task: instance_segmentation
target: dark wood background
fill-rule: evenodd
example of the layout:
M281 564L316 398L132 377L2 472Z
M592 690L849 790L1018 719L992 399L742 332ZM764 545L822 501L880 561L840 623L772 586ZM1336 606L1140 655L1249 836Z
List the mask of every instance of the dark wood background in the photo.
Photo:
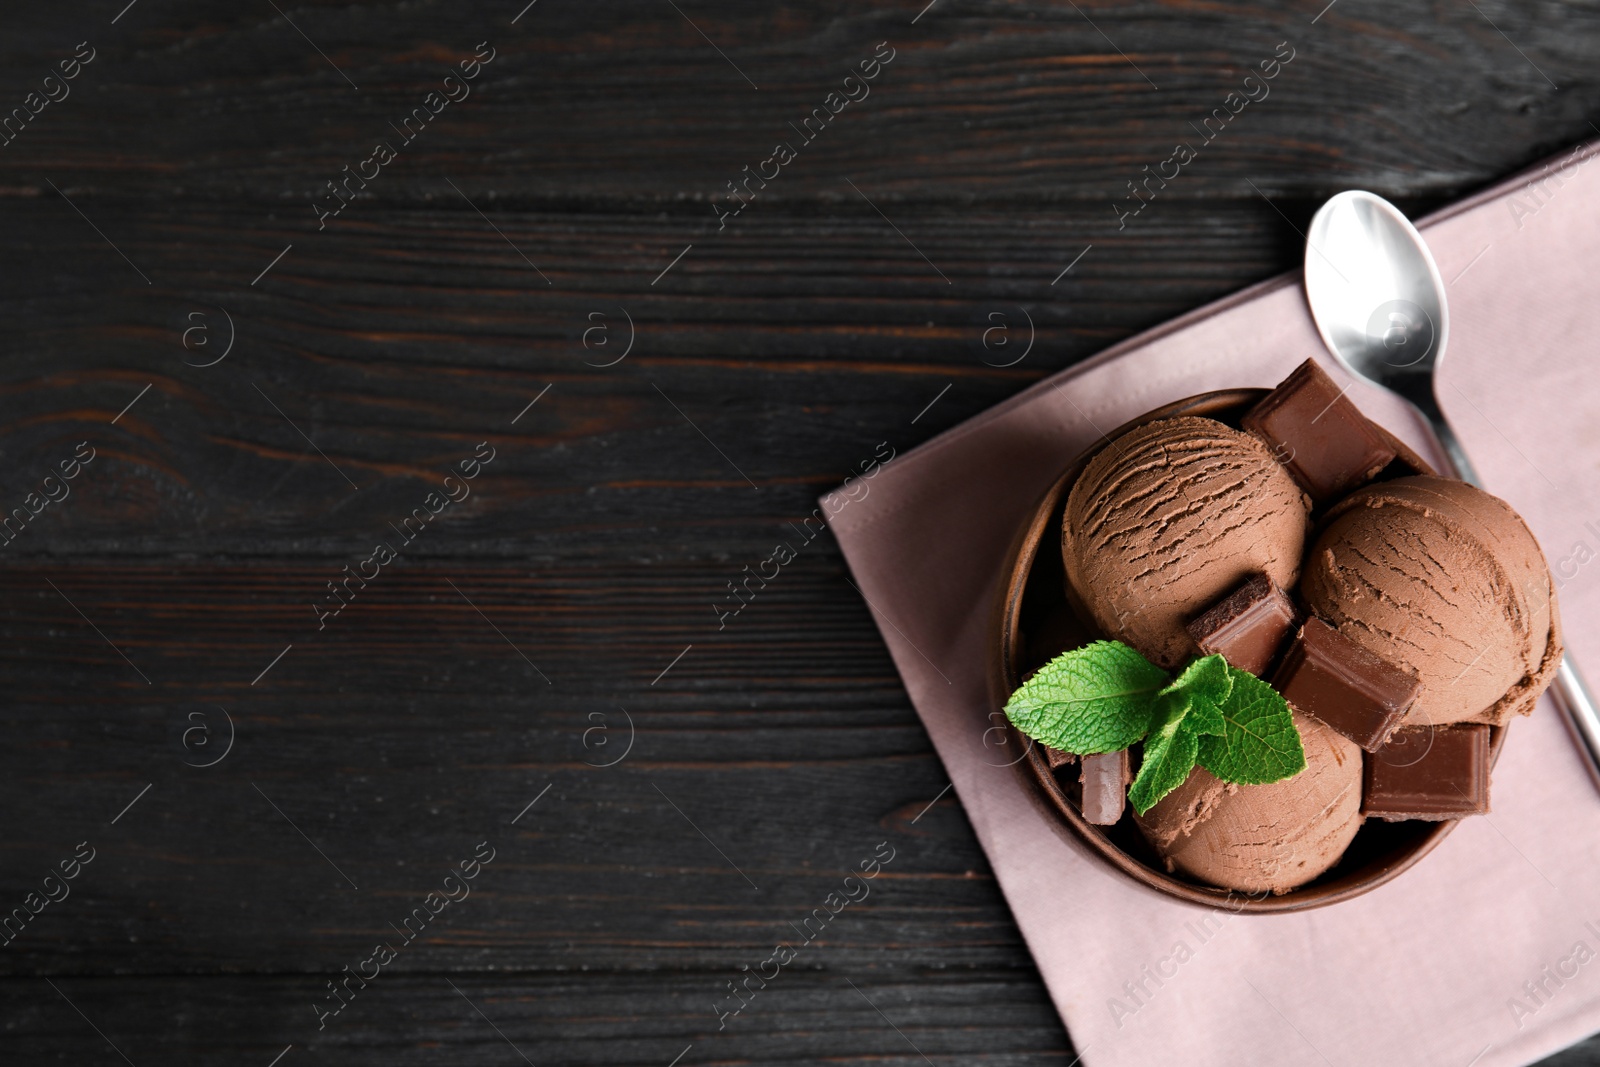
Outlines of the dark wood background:
M0 555L4 682L0 912L17 907L82 840L97 852L77 880L0 951L0 1060L9 1063L259 1064L1070 1064L1076 1057L831 538L820 537L723 630L711 605L879 441L902 452L1114 341L1299 262L1303 224L1326 195L1360 185L1425 211L1596 132L1600 6L1529 1L1240 3L1005 0L777 3L695 0L441 2L72 0L6 11L0 107L9 111L84 40L96 57L0 154L4 342L0 504L9 513L83 440L98 456ZM883 840L898 854L873 889L720 1033L713 1005ZM320 633L312 605L482 440L497 451L466 502L451 506ZM321 233L311 203L484 40L496 51L465 102L450 105ZM321 1031L314 1004L483 840L497 851L473 889ZM885 40L897 53L873 85L720 233L711 204ZM1285 40L1296 58L1138 217L1119 232L1113 204ZM1549 1062L1600 1063L1596 1041Z

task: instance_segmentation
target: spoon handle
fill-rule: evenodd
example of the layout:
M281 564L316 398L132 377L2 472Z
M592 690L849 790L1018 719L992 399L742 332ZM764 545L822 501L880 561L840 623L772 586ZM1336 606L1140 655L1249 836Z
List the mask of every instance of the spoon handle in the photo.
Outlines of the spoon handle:
M1469 484L1479 488L1483 488L1475 469L1449 423L1442 416L1432 421L1432 427L1458 477Z
M1600 713L1591 694L1570 654L1564 653L1551 689L1552 695L1565 714L1574 739L1585 756L1588 769L1596 785L1600 788ZM1454 432L1436 403L1418 405L1459 477L1470 484L1482 487L1475 470Z
M1431 392L1427 395L1411 397L1413 404L1421 411L1442 448L1450 465L1459 479L1477 488L1484 488L1474 467Z
M1587 757L1588 768L1597 785L1600 786L1600 715L1590 694L1570 655L1566 654L1562 659L1552 690L1553 694L1565 713L1575 739Z

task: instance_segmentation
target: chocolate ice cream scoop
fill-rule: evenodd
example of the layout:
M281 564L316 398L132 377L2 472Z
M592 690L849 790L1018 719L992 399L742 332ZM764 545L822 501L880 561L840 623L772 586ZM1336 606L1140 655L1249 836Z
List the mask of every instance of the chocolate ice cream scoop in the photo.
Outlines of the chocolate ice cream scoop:
M1503 725L1512 714L1527 714L1560 665L1561 642L1551 577L1536 540L1517 514L1501 500L1461 481L1416 475L1361 488L1334 506L1307 560L1300 588L1308 609L1358 645L1417 676L1422 686L1405 720L1406 725L1475 722Z
M1165 861L1167 868L1202 882L1240 891L1282 893L1311 881L1335 865L1361 826L1363 751L1340 734L1306 715L1293 715L1306 756L1306 768L1294 777L1265 785L1226 784L1198 766L1180 786L1136 820L1143 834Z
M1129 644L1163 668L1174 669L1198 652L1185 624L1255 573L1263 573L1281 588L1294 587L1308 533L1309 501L1261 440L1212 419L1184 416L1147 423L1123 434L1096 454L1072 487L1064 513L1063 554L1068 584L1104 634Z

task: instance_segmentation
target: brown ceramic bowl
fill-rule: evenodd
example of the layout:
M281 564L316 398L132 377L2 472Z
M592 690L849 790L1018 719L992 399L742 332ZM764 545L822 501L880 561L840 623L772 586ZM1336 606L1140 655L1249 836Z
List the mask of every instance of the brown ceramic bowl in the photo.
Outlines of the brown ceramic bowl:
M1071 833L1110 864L1145 886L1189 902L1247 912L1289 912L1325 906L1355 897L1389 881L1423 857L1453 829L1456 821L1388 823L1376 820L1366 821L1337 865L1314 881L1280 896L1250 894L1218 888L1169 873L1139 831L1128 808L1116 826L1102 827L1086 822L1078 810L1076 770L1070 766L1053 773L1043 748L1014 732L1013 740L1027 751L1017 764L1065 832ZM1078 456L1044 495L1011 551L1000 606L998 657L990 673L995 680L994 706L999 708L1027 674L1060 653L1101 637L1088 614L1068 597L1059 541L1068 491L1089 461L1107 443L1104 439ZM1150 411L1119 428L1111 438L1144 423L1180 415L1207 416L1238 428L1239 419L1268 390L1240 389L1203 393ZM1380 428L1398 457L1378 478L1437 473L1411 450ZM1496 727L1492 733L1492 758L1498 758L1506 730Z

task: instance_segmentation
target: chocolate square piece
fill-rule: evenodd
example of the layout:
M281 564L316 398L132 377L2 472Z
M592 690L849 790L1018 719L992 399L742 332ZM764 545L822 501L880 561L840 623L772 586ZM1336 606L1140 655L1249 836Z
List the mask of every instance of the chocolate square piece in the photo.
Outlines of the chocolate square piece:
M1126 803L1127 789L1132 780L1127 749L1114 752L1083 756L1079 762L1082 787L1081 811L1086 821L1098 825L1112 826L1120 820Z
M1053 771L1077 761L1077 756L1048 746L1040 745L1047 756L1049 768Z
M1420 687L1418 678L1364 649L1319 618L1308 618L1275 674L1273 684L1293 707L1322 721L1370 753L1378 750L1410 709Z
M1396 456L1394 449L1333 381L1313 360L1307 360L1242 418L1241 427L1264 438L1280 460L1319 507L1371 479Z
M1408 727L1396 731L1381 749L1365 757L1363 814L1388 821L1453 819L1489 811L1490 726L1482 724Z
M1256 574L1189 623L1187 629L1197 646L1206 654L1221 654L1231 666L1259 676L1270 666L1295 623L1296 611L1288 596L1265 575Z

